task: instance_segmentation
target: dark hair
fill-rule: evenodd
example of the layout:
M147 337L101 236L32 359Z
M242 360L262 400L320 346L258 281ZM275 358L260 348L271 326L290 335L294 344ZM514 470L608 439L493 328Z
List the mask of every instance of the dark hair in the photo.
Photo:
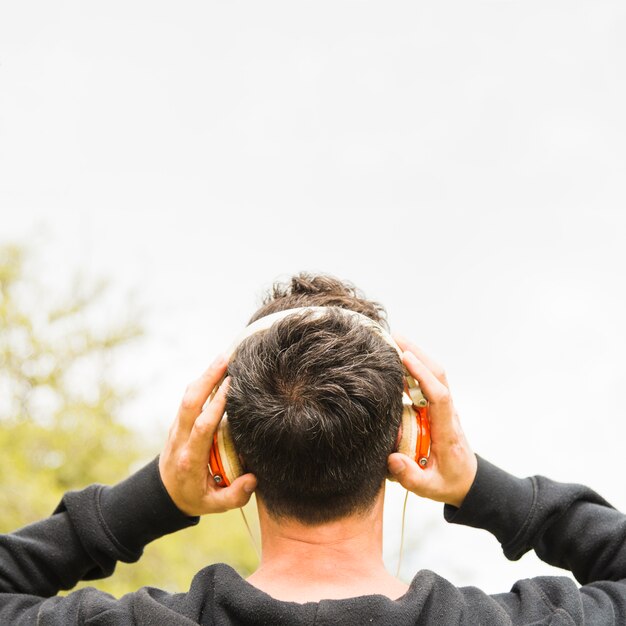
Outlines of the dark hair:
M325 522L370 509L387 473L387 456L394 450L401 417L403 372L397 353L372 329L330 307L322 318L303 311L289 316L242 342L229 366L231 381L227 399L227 411L235 446L247 470L256 474L258 481L257 491L273 515L289 517L310 524ZM384 320L384 308L368 301L352 286L327 276L298 275L292 279L291 286L277 285L253 320L273 312L301 306L340 306L361 312L378 321Z

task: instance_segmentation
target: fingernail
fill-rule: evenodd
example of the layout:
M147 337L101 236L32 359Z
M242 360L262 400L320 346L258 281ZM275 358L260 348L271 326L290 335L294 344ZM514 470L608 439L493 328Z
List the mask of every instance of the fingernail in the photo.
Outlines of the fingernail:
M390 472L394 474L400 473L405 467L405 461L398 457L393 457L388 460L388 467Z

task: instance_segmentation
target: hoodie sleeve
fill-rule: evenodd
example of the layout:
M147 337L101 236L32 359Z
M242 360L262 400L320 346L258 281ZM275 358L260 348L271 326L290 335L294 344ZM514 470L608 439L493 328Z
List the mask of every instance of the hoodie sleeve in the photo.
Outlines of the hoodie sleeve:
M613 508L607 501L590 489L581 485L561 483L539 476L523 479L512 476L479 457L477 477L460 509L447 505L443 511L447 521L484 529L492 533L499 541L507 558L515 561L531 549L545 562L571 571L581 584L602 580L621 580L626 578L626 516Z
M604 499L592 490L582 485L559 483L541 476L523 479L514 477L479 457L478 470L474 483L461 507L444 506L444 515L447 521L487 530L498 539L507 558L515 561L531 549L545 562L570 571L582 586L578 588L570 579L563 577L540 577L516 583L511 592L495 596L511 615L523 608L543 606L553 612L565 611L575 623L626 623L626 516L615 509Z
M198 523L199 518L187 517L173 503L161 481L156 459L116 486L93 485L83 490L67 493L50 517L9 534L0 536L0 616L3 605L15 601L15 594L26 594L41 597L54 596L58 591L72 588L77 582L109 576L114 570L117 561L133 562L139 559L146 544L161 536Z

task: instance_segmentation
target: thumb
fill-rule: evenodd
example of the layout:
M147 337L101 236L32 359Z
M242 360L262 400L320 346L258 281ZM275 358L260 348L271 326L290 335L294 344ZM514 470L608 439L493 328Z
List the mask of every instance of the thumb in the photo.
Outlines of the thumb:
M423 482L424 476L424 472L415 461L405 454L396 452L391 454L388 458L388 468L391 475L405 488L416 493Z
M245 505L249 500L257 484L256 477L252 474L248 473L237 478L229 487L218 490L214 492L214 498L219 501L222 508L227 509L239 508Z

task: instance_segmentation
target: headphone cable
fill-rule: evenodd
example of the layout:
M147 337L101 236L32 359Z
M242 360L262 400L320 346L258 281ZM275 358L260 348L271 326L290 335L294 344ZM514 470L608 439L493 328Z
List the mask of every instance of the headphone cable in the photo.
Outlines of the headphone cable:
M258 559L260 562L261 557L259 548L250 527L245 514L243 507L238 510L240 510L242 517L250 539Z
M408 488L405 492L405 494L402 512L400 542L398 562L396 573L396 578L400 577L399 576L402 562L403 555L405 532L405 524L407 504L409 492Z

